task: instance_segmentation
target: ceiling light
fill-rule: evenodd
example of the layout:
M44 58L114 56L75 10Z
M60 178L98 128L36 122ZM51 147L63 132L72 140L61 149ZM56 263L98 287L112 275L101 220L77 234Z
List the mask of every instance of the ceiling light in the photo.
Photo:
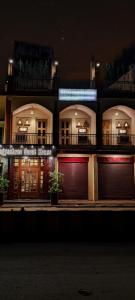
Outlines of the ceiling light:
M8 60L10 64L14 64L12 63L14 62L12 58L11 58Z
M56 60L54 63L55 66L58 66L59 64L58 60L57 62Z
M97 68L101 67L100 66L100 62L97 62L96 65Z

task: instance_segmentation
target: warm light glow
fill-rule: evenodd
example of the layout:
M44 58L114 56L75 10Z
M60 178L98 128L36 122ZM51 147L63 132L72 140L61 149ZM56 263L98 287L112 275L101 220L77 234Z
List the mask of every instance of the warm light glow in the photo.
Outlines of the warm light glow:
M53 157L51 156L48 158L51 160L53 160Z
M28 157L26 156L23 157L24 160L28 160Z
M79 113L75 112L75 116L79 115L77 114Z
M117 112L116 111L115 116L118 116L120 114Z
M58 60L57 62L56 60L54 63L55 66L58 66L59 64Z
M118 121L117 127L121 128L119 127L121 127L121 123L119 122Z
M100 66L100 62L97 62L96 65L97 68L101 67Z
M32 109L30 113L32 116L34 113L34 111Z
M26 127L19 127L19 132L27 132L28 128Z
M18 122L18 125L21 125L22 123L22 121L20 119Z
M25 125L29 125L29 121L27 120L26 119Z
M86 133L86 128L80 128L79 131L79 133Z
M10 64L14 64L12 63L14 62L12 58L8 58L10 59L8 60Z
M126 122L125 121L124 127L129 127L129 124Z

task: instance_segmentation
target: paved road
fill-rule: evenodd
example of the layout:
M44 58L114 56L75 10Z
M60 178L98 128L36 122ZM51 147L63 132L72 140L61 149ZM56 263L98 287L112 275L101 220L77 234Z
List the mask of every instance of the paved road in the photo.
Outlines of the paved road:
M65 243L46 243L42 244L14 244L0 245L0 300L20 300L24 299L33 300L74 300L93 299L102 300L120 299L135 300L135 245L127 244L107 244Z

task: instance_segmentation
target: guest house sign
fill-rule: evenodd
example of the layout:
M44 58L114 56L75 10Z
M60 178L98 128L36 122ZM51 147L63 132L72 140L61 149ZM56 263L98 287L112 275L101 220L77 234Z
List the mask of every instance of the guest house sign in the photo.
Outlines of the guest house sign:
M33 147L35 146L27 147L22 146L18 147L15 147L11 145L7 146L8 145L1 145L0 148L0 156L8 157L21 156L41 156L39 157L46 156L51 156L52 154L52 148L45 148L44 146L40 147Z

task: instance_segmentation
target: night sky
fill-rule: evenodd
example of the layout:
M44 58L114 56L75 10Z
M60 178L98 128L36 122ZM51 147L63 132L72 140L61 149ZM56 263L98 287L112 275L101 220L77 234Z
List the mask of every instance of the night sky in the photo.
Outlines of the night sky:
M66 1L62 0L14 0L1 2L0 7L0 81L7 69L7 59L11 54L13 47L13 43L15 40L31 42L43 45L48 45L54 47L55 56L59 61L60 65L59 65L62 78L68 78L85 79L89 78L89 63L91 54L94 54L99 61L110 61L120 53L122 49L126 47L135 41L135 1L131 0L125 1L127 0L92 0L82 0L84 1L70 0Z

